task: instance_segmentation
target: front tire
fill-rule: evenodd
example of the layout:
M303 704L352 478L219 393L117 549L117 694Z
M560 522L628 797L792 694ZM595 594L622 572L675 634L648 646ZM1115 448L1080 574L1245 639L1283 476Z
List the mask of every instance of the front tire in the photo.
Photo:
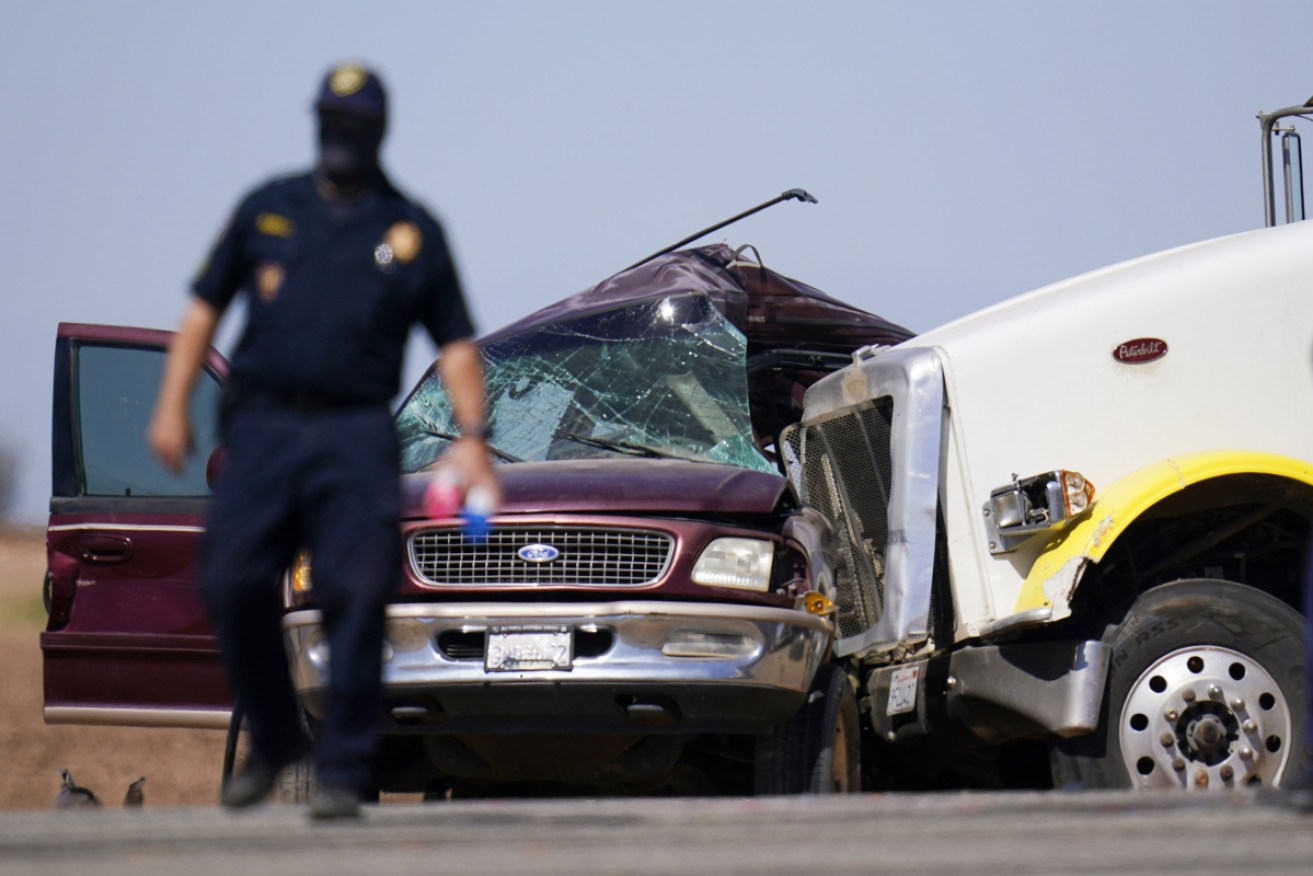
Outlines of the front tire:
M1304 729L1306 672L1302 618L1286 604L1250 586L1210 579L1191 579L1152 588L1137 599L1123 620L1104 637L1112 649L1100 725L1093 734L1056 743L1052 759L1055 783L1060 787L1207 790L1279 785L1282 776L1296 771L1305 761Z
M845 672L835 664L825 663L820 666L804 704L792 719L758 738L756 764L755 788L758 795L854 793L861 789L861 764L858 711L854 692Z

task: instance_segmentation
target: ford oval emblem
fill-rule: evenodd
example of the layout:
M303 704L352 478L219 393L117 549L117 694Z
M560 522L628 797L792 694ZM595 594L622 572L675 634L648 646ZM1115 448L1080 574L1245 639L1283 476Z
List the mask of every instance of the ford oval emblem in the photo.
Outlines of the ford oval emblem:
M1166 341L1156 338L1138 338L1119 344L1113 351L1113 357L1119 362L1127 364L1142 364L1158 360L1167 354L1168 348Z
M560 557L560 551L552 545L541 543L534 543L519 548L516 555L524 561L532 563L548 563Z

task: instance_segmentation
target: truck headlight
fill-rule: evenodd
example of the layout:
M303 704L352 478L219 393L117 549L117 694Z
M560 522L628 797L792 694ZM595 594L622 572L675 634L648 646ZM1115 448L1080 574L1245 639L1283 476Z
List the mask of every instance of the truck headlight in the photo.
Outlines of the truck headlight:
M693 569L691 580L698 585L742 589L764 592L769 589L774 549L773 542L749 538L725 537L713 540L703 551Z
M1008 553L1032 535L1064 525L1088 511L1093 501L1095 488L1081 473L1071 470L1060 469L1025 478L1015 476L1012 483L993 490L983 510L989 533L991 554Z

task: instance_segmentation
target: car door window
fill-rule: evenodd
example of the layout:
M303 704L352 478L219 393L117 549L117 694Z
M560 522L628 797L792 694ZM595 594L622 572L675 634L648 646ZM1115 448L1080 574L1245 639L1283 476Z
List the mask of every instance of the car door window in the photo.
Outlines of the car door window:
M78 351L77 409L80 438L80 494L94 496L201 496L209 494L205 473L208 457L218 443L217 419L220 384L213 374L203 369L192 396L189 407L195 449L177 476L165 471L151 454L145 437L166 357L163 350L111 345L82 345Z

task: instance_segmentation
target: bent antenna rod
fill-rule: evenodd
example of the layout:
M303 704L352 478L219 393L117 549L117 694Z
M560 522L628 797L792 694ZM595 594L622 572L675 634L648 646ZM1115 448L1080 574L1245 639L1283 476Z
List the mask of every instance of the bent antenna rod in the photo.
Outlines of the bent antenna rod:
M806 203L818 203L816 198L803 189L799 188L794 188L786 191L774 198L725 220L697 232L628 266L625 271L635 268L662 255L669 253L710 233L783 201L790 200L796 200Z

